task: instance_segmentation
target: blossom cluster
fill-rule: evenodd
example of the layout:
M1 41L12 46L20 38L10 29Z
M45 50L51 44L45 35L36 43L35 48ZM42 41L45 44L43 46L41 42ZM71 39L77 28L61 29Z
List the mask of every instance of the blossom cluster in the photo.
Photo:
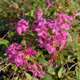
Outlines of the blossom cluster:
M28 70L32 72L34 77L43 77L44 74L46 73L44 71L42 71L42 69L41 70L39 69L40 64L39 65L35 63L35 64L33 63L33 64L30 64L28 61L29 61L30 58L30 55L34 55L34 54L37 54L37 52L33 49L31 47L29 47L26 50L22 50L22 47L19 44L16 43L13 43L6 49L6 51L5 51L8 56L9 60L10 63L15 64L16 66L24 65L24 68L27 67ZM38 70L39 69L39 70Z
M19 44L15 43L13 43L5 50L7 51L5 51L9 58L9 62L15 64L16 66L23 65L26 59L26 56L29 55L33 54L37 54L37 52L33 49L30 47L29 48L25 50L21 50L22 48Z
M27 32L27 30L25 30L29 28L29 24L28 26L29 23L30 22L23 19L22 19L15 25L14 29L17 30L18 34L21 35L22 35L22 32Z
M26 65L28 70L32 72L34 77L44 77L42 76L46 73L42 70L42 65L38 63L27 63ZM25 67L24 69L26 69Z
M55 51L59 51L65 48L65 44L67 36L67 34L66 30L68 30L70 25L70 21L74 20L72 19L73 18L65 14L61 13L62 14L57 14L57 18L53 19L54 20L50 19L47 19L42 17L43 13L41 10L37 9L36 13L36 17L34 23L31 24L31 28L30 28L28 24L29 24L29 21L23 20L25 19L22 19L18 22L14 28L16 31L17 29L18 34L21 35L22 35L22 32L27 32L27 28L28 30L29 28L34 32L32 33L37 32L37 36L39 37L36 37L35 42L36 40L39 44L40 48L45 48L48 52L52 58L52 59L49 60L55 59L53 60L56 61L57 61L56 56L56 55ZM23 65L23 69L26 69L32 72L34 77L43 77L43 76L45 73L42 68L43 67L43 68L47 68L49 66L49 62L48 61L47 66L43 66L38 62L33 58L32 62L30 59L31 59L33 55L37 54L37 52L28 45L32 43L29 43L27 44L26 49L20 45L16 43L12 43L6 50L7 51L5 51L8 56L9 60L9 62L16 65L17 66ZM61 56L58 52L59 57L61 57ZM47 1L49 0L45 0Z
M69 16L65 14L61 13L62 14L57 14L57 18L53 19L55 20L43 18L42 15L43 12L42 12L38 9L36 14L37 16L36 20L35 18L35 23L32 23L31 28L35 31L37 31L37 34L39 38L38 39L34 39L38 42L39 42L39 46L42 48L44 48L48 51L51 56L53 56L55 50L56 52L57 49L58 47L58 51L64 48L67 36L67 32L64 30L68 30L70 25L70 21L73 20L72 17ZM56 62L55 56L54 59Z

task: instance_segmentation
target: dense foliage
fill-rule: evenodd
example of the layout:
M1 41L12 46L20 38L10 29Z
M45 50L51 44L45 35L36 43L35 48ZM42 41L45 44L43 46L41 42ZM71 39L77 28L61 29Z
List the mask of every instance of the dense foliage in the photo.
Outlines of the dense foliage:
M80 22L79 3L80 3L79 0L34 0L0 0L0 80L79 80L80 78L80 33Z

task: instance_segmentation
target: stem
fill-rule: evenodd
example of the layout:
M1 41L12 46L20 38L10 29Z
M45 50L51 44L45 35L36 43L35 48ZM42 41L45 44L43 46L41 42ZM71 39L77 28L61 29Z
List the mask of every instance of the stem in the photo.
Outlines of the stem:
M79 80L80 80L80 62L78 62L79 70Z

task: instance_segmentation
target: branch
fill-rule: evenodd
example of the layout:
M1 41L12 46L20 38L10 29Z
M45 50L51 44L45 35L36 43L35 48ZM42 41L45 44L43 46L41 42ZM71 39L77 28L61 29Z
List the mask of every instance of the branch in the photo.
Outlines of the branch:
M1 69L0 68L0 72L10 65L12 64L10 63L8 64L4 67Z

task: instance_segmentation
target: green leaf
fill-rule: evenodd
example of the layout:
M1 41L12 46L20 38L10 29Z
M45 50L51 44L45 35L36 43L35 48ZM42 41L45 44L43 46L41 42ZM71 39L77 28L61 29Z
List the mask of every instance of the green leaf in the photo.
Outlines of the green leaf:
M73 74L75 72L71 71L70 71L66 74L69 76Z
M74 39L77 40L78 40L79 36L78 34L75 34Z
M21 44L25 46L26 44L26 40L22 40L21 43Z
M61 78L62 76L62 74L63 68L59 68L61 69L58 71L58 77Z
M0 38L0 44L4 44L7 48L8 46L9 41L4 39L2 41Z
M30 74L26 73L25 72L26 79L24 80L32 80L32 78Z
M18 80L18 76L14 78L16 79L14 80Z
M8 36L10 39L13 35L14 37L15 32L13 31L9 33Z
M41 57L38 59L41 64L45 66L47 66L47 63L45 59Z
M73 55L68 55L68 61L72 61L73 59Z
M60 51L62 55L68 55L68 52L66 50L62 50Z
M75 67L76 73L76 77L78 80L79 76L79 70L78 66Z
M39 53L33 56L38 57L44 52L41 51L39 52L37 52Z
M74 19L76 20L71 21L71 25L75 25L79 23L78 20Z
M40 80L38 78L34 77L33 76L32 80Z
M53 64L49 64L51 65L48 67L48 73L53 74L51 75L55 75L55 73L53 69Z
M44 80L53 80L51 76L49 74L45 74L44 76Z
M76 44L73 42L71 44L73 48L73 50L76 50L77 48Z

